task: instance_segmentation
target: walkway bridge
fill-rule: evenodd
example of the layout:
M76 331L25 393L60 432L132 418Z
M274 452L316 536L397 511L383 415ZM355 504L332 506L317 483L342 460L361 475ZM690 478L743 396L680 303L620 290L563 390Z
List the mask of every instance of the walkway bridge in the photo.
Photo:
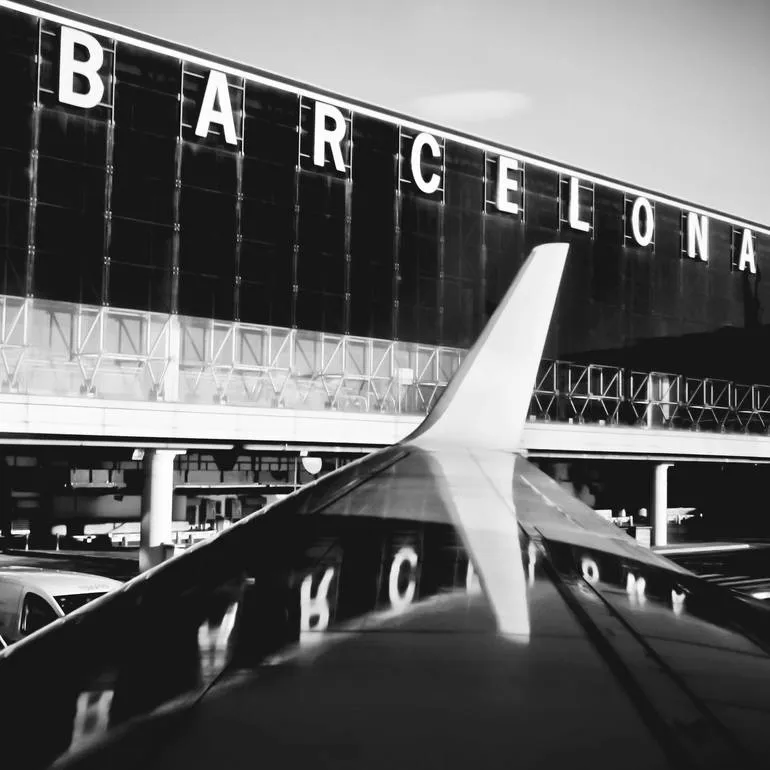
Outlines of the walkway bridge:
M314 445L368 448L397 441L414 428L435 402L464 357L462 349L329 334L122 309L4 296L0 298L0 420L5 444L42 443L114 443L185 448L215 444ZM536 383L523 448L535 454L751 460L770 461L770 386L655 372L639 372L608 366L543 360Z

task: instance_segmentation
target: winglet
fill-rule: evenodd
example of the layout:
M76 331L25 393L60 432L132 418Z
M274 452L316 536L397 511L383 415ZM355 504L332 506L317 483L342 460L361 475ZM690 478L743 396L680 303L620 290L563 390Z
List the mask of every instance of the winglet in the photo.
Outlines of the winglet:
M569 246L563 243L553 243L536 247L518 273L517 277L444 393L423 423L401 443L427 448L452 445L511 451L517 451L551 320Z

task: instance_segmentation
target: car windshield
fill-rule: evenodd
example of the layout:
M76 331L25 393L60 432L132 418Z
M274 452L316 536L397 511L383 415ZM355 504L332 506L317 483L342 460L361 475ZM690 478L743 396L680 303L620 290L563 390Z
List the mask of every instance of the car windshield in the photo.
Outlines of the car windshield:
M65 615L69 614L79 608L99 597L104 595L107 592L87 592L89 593L71 594L54 596L54 599L61 608Z

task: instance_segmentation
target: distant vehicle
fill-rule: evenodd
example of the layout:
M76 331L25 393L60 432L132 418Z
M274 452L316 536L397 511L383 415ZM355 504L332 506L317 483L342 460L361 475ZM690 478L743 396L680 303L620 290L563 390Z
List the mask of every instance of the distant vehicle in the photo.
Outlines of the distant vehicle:
M17 641L97 598L122 585L118 580L83 573L23 567L9 567L0 570L0 641L0 649Z

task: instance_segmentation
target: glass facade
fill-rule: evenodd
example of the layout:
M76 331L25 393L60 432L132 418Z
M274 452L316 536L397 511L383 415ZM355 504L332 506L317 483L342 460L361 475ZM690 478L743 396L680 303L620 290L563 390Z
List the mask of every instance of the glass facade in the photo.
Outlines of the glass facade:
M546 352L547 357L628 364L621 352L647 342L711 334L726 327L762 327L770 311L770 287L761 279L763 262L770 259L770 236L766 229L554 165L351 103L217 61L206 64L180 49L176 56L148 41L105 26L103 35L88 34L101 54L77 38L69 60L62 23L0 6L0 58L5 77L3 119L0 123L0 294L63 301L431 345L468 347L475 339L532 247L549 240L567 240L573 245ZM647 220L638 213L642 196L655 223L645 246ZM675 354L662 361L650 356L649 366L676 367ZM760 270L747 269L747 248ZM78 104L95 92L100 97L94 104Z

